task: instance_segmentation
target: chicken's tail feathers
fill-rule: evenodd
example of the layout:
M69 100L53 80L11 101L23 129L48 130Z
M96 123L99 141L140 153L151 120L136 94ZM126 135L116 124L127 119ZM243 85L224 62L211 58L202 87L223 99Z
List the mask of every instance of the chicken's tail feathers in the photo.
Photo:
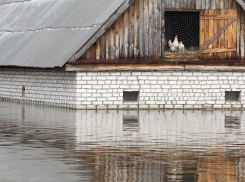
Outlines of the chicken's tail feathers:
M169 47L171 47L172 42L171 41L170 39L168 42Z

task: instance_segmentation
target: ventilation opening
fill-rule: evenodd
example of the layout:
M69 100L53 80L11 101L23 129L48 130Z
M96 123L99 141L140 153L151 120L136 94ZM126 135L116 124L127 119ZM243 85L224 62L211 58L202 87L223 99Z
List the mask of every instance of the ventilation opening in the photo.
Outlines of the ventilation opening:
M183 58L187 59L188 58L192 59L195 58L199 58L199 12L175 12L167 11L169 12L165 12L165 42L166 46L165 53L165 57L170 59L171 58ZM169 43L169 39L170 40L172 44L177 34L178 36L177 38L179 43L181 40L184 46L184 49L174 48L173 47L173 43L172 45Z
M22 97L25 97L25 86L22 86Z
M225 94L225 100L228 101L240 101L240 91L226 91Z
M124 103L126 101L138 101L139 91L124 91L123 94L123 99Z

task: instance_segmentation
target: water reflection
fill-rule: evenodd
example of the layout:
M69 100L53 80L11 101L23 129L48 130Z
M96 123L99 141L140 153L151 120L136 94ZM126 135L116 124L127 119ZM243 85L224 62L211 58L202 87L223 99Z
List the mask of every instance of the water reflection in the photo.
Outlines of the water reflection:
M179 110L143 111L79 111L16 103L0 101L0 163L0 181L109 181L152 181L156 182L165 181L182 181L186 182L193 181L203 182L216 181L245 181L245 150L244 137L245 131L244 120L245 112L235 111L183 111Z

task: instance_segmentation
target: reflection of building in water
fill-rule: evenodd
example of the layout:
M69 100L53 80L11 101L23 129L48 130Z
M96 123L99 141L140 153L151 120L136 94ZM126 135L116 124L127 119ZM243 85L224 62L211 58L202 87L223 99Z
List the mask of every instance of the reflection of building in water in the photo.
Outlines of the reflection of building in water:
M236 177L236 182L244 182L245 180L245 156L244 158L245 154L245 150L240 150L237 155L240 154L238 155L242 157L238 157L235 159L235 163Z
M234 158L226 158L224 155L223 158L219 157L215 157L211 158L207 157L201 158L198 160L198 182L234 182L235 180L235 173Z
M241 125L241 118L236 116L225 116L225 128L238 129L240 129Z
M123 115L123 131L139 131L139 121L138 116L130 115Z
M136 153L121 153L118 151L112 151L107 153L95 153L95 159L96 181L105 182L115 182L113 181L122 182L147 182L151 181L158 182L166 181L170 182L175 181L196 181L197 177L196 172L197 171L196 167L197 167L196 160L191 160L189 161L192 166L187 165L184 161L168 156L169 157L162 156L152 153L147 153L140 155ZM194 170L192 171L189 170L194 168Z

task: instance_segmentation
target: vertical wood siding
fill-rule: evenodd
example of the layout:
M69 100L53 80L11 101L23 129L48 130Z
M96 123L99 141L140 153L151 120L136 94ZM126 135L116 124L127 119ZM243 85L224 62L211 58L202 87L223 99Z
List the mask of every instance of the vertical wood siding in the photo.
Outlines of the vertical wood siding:
M237 50L236 54L238 59L245 59L245 46L244 48L245 40L245 15L244 11L239 4L237 4L235 0L136 0L118 19L97 41L82 57L82 59L164 59L164 49L166 43L164 37L164 9L169 10L173 9L194 10L217 9L237 9ZM216 53L212 56L213 60L217 57L222 56L220 53ZM219 29L223 26L221 24L217 27L213 27L213 30ZM214 44L220 44L217 40ZM215 19L213 23L215 24Z

